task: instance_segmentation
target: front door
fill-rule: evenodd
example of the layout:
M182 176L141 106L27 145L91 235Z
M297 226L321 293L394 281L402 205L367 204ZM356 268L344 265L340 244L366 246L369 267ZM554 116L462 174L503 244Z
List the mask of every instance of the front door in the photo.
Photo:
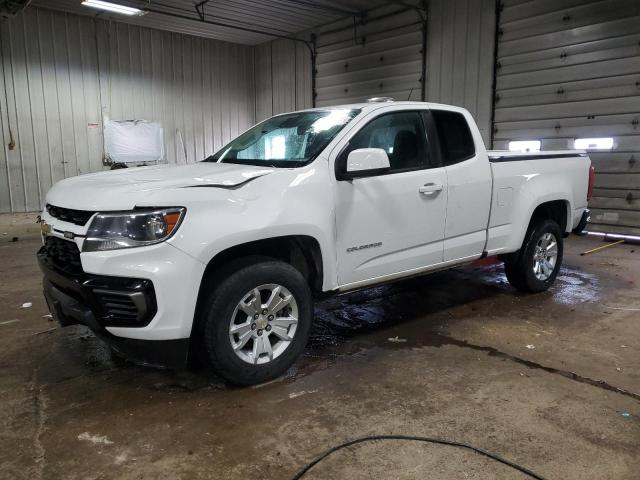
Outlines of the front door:
M421 111L397 111L380 115L371 120L352 137L347 148L340 156L360 148L381 148L386 151L390 162L390 168L376 175L337 182L336 226L337 238L338 281L341 286L358 283L439 264L443 261L443 244L446 210L447 181L445 169L439 166L428 141Z

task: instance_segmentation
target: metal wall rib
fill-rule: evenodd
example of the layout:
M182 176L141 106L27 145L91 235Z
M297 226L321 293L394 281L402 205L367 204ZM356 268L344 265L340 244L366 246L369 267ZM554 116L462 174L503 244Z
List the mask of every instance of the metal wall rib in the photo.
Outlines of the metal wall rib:
M506 0L500 16L495 124L496 148L506 148L510 140L525 139L541 139L543 149L571 149L575 138L614 137L614 148L610 151L591 151L590 155L597 171L595 195L591 202L592 216L589 229L607 232L640 234L640 3L636 0L536 0L532 1Z
M475 118L485 143L490 145L492 79L493 75L495 22L495 0L490 0L431 0L429 4L429 13L427 47L427 101L456 105L467 108Z
M165 131L167 161L174 163L194 162L205 157L254 123L253 49L249 47L107 21L30 7L17 17L4 23L0 32L1 49L0 74L0 134L3 146L0 150L0 212L36 211L41 208L46 191L61 178L102 170L102 114L114 120L140 118L161 122ZM10 149L11 138L16 146Z
M255 121L260 121L275 114L308 108L312 107L311 78L311 55L309 50L303 43L290 40L277 40L254 47L255 83Z

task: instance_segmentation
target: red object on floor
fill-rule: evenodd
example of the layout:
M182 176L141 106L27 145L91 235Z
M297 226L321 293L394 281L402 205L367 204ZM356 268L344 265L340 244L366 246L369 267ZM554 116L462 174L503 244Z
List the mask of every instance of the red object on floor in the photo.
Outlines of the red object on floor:
M497 256L489 256L491 257L487 257L480 259L479 259L471 263L472 268L473 267L482 267L494 265L500 263Z

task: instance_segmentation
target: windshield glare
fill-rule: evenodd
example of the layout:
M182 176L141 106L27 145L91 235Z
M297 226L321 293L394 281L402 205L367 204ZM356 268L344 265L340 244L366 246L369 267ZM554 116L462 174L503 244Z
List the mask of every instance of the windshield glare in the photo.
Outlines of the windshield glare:
M312 161L327 145L344 126L360 112L355 109L333 109L322 111L310 111L280 115L269 119L255 126L232 141L214 155L204 160L210 162L235 163L263 166L286 167L295 167L304 165Z

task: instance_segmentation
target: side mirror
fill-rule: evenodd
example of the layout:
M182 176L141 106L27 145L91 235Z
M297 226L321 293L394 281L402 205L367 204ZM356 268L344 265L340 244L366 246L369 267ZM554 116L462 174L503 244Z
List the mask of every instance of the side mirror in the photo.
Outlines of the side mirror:
M346 160L346 166L344 174L342 175L344 179L350 179L358 177L364 177L377 174L390 167L389 159L385 150L378 148L364 148L351 151Z

